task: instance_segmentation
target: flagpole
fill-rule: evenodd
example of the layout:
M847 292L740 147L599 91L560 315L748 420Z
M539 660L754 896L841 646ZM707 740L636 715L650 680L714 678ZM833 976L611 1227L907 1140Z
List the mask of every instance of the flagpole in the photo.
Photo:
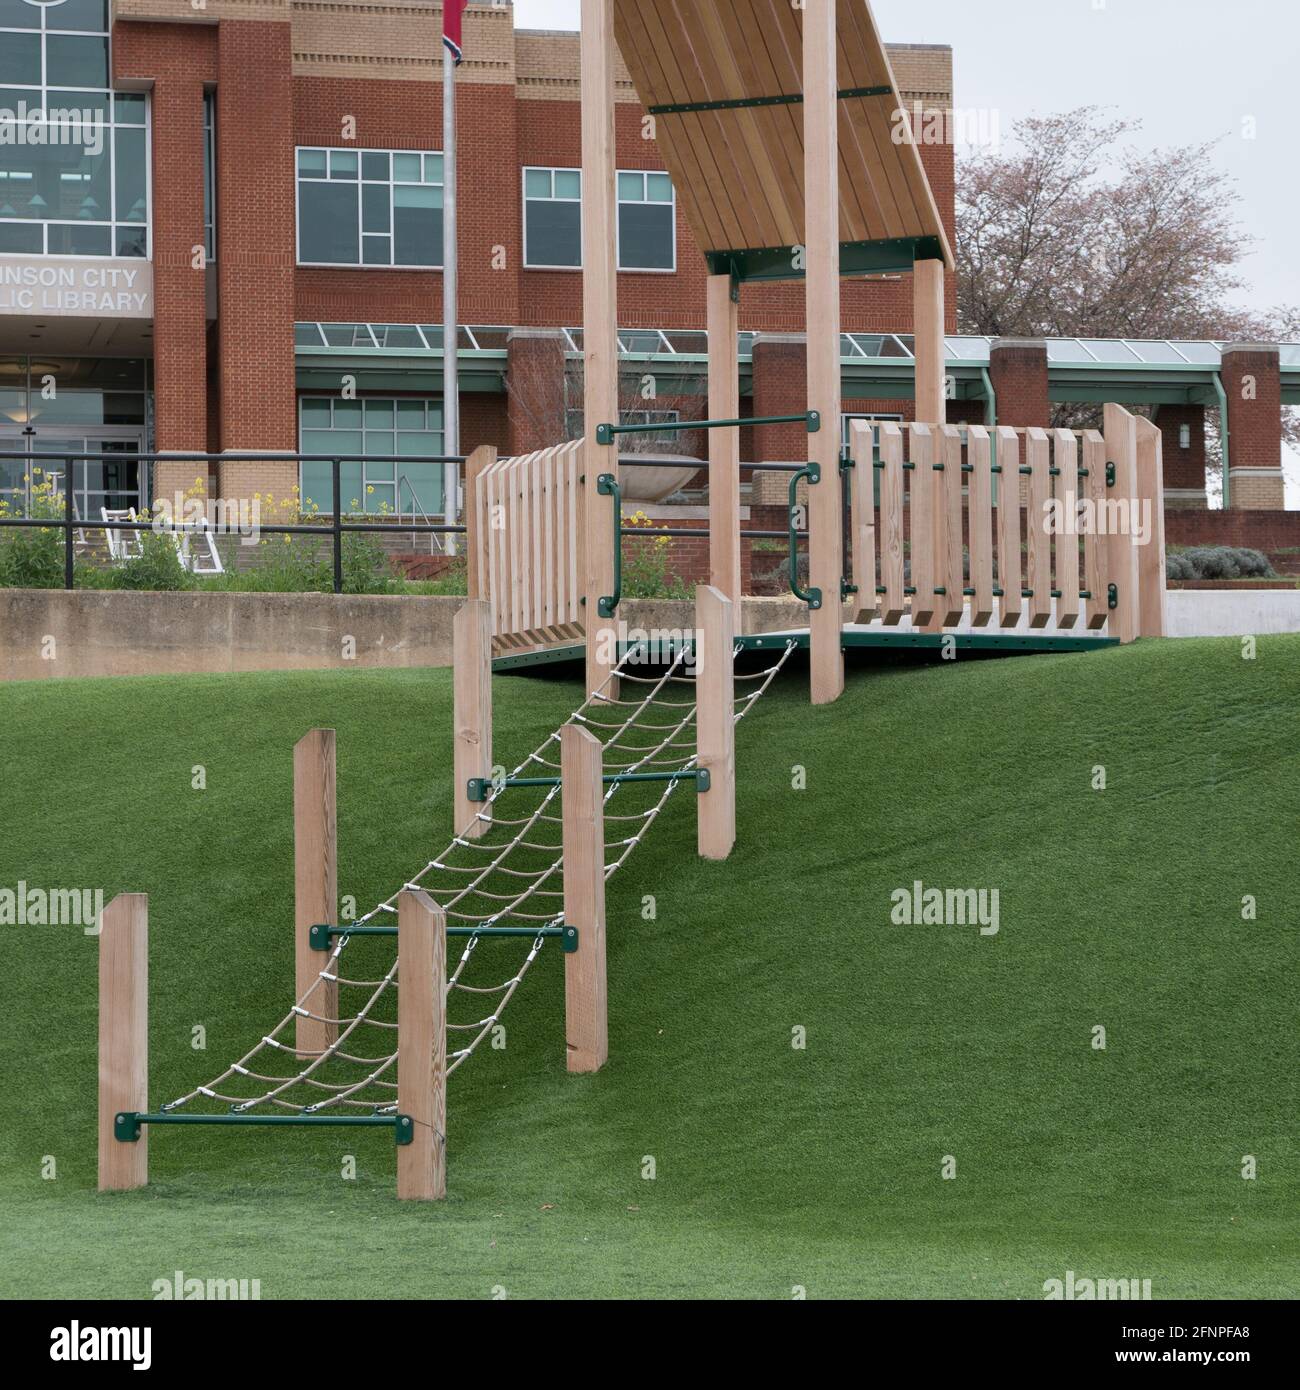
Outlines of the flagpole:
M443 154L444 162L443 195L443 319L444 325L443 384L443 453L457 456L460 452L460 428L458 358L458 275L456 105L455 81L456 59L449 47L443 44ZM459 479L459 465L444 465L444 520L448 526L456 525ZM444 545L444 553L455 554L457 549L455 534L447 533Z

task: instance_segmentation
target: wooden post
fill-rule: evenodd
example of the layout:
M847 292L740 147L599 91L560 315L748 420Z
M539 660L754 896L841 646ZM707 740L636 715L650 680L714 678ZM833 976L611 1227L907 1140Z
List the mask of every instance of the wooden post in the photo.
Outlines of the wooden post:
M564 889L565 922L579 930L578 951L565 955L566 1046L568 1072L578 1073L598 1071L608 1058L605 902L605 855L603 748L588 730L572 724L565 726L561 734Z
M944 261L936 259L914 261L914 304L915 408L917 422L940 426L946 423L946 381L944 335L945 305Z
M313 729L299 741L294 750L295 931L296 999L301 1000L317 982L329 956L312 948L309 935L312 925L335 925L338 911L336 789L336 737L333 729ZM337 1040L337 1025L299 1016L295 1019L295 1041L300 1057L321 1052ZM338 1017L338 983L321 979L308 1004L312 1013L331 1020Z
M709 464L710 584L721 593L738 604L741 600L740 477L739 427L709 430ZM711 419L736 419L740 414L738 359L738 302L734 295L736 288L729 275L712 275L707 280L708 371L708 412Z
M490 542L488 531L492 523L486 497L479 486L482 473L497 462L497 449L493 446L482 445L476 448L468 457L465 468L465 503L467 592L470 599L487 598L487 587L484 579Z
M850 610L854 623L870 623L878 611L875 520L875 427L863 421L853 421L850 426L850 452L854 467L850 477L852 566L853 580L856 590Z
M844 690L842 577L843 573L842 498L839 470L841 420L840 277L837 28L837 0L807 0L803 18L804 165L808 408L820 412L821 430L808 436L808 459L820 466L821 482L809 488L809 584L822 590L822 606L810 612L811 698L814 705L834 702Z
M619 350L617 332L617 233L615 187L615 70L617 62L613 23L613 0L581 0L582 200L585 446L584 450L585 554L584 576L587 692L601 688L617 660L617 618L600 618L597 608L599 597L612 594L614 569L612 499L598 495L598 479L603 473L618 477L618 443L602 447L595 439L598 425L619 423ZM606 691L617 698L616 681Z
M471 802L467 795L469 779L491 777L492 758L491 611L489 601L470 599L458 610L453 626L454 750L453 824L459 837L480 839L490 827L490 809L485 803Z
M1119 404L1107 403L1104 409L1104 433L1107 463L1115 466L1115 485L1105 489L1109 527L1105 548L1108 584L1116 584L1118 606L1110 615L1110 633L1124 643L1133 642L1140 634L1140 590L1138 552L1133 533L1133 518L1128 510L1139 501L1137 478L1137 435L1135 418ZM1129 524L1122 534L1115 524L1119 515L1118 503L1129 518Z
M445 1013L446 969L445 915L442 909L422 890L404 890L398 898L398 1113L413 1123L413 1141L397 1145L397 1194L400 1199L435 1200L446 1196L446 1017Z
M1166 630L1167 592L1162 437L1162 431L1145 417L1137 417L1137 495L1144 509L1149 505L1150 536L1146 545L1139 548L1140 608L1139 630L1142 637L1164 637Z
M735 726L734 681L735 603L713 586L698 586L696 592L697 659L696 684L698 765L710 773L710 788L696 797L698 816L698 853L706 859L721 860L728 858L736 838L735 793Z
M132 1142L118 1141L113 1133L116 1114L148 1111L148 896L143 894L118 894L102 912L99 945L98 1098L98 1190L133 1190L148 1182L147 1128Z

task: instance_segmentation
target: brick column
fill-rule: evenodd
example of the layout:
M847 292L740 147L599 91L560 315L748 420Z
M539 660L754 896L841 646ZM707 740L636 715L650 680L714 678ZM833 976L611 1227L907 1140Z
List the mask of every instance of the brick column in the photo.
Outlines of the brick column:
M1166 509L1205 509L1207 505L1206 487L1205 408L1201 405L1161 405L1156 412L1155 423L1162 430L1164 479ZM1187 446L1183 445L1184 430L1188 436Z
M1224 348L1221 375L1228 402L1229 448L1230 455L1229 500L1232 509L1281 510L1284 506L1284 484L1281 463L1281 423L1280 352L1275 345L1243 344Z
M803 413L807 408L807 359L806 340L803 335L760 334L754 341L752 363L752 412L755 417ZM801 424L756 427L752 429L754 461L805 461L808 456L808 433ZM773 505L785 507L788 497L788 475L775 472L754 472L751 499L753 506ZM823 422L823 428L839 430L839 422Z
M561 330L542 328L516 328L509 334L507 346L507 401L509 432L509 452L523 454L560 444L566 437L564 376L566 343Z
M114 29L114 75L117 80L152 80L152 249L154 280L154 451L204 452L208 449L206 268L203 263L204 223L203 165L204 161L203 97L205 85L216 77L215 33L210 27L119 23ZM206 490L207 464L158 462L153 466L152 496L171 501L201 478Z
M997 423L1005 426L1049 428L1050 423L1050 406L1048 390L1048 364L1046 346L1042 340L1026 339L1000 339L991 348L989 371L996 397Z
M295 224L295 179L290 25L286 22L222 20L219 27L218 136L218 266L222 450L267 450L266 461L222 464L219 487L226 498L241 498L260 490L285 499L298 480L296 464L275 458L273 453L297 449L294 324Z

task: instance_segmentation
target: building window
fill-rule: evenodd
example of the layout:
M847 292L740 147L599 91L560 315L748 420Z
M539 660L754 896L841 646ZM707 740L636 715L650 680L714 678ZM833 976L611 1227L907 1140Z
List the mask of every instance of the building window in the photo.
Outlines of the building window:
M581 224L581 171L574 169L524 168L524 266L536 269L579 269L582 264Z
M443 156L436 152L309 148L297 149L298 235L298 263L305 265L385 267L426 269L442 267Z
M680 437L676 432L629 433L618 437L619 449L626 453L676 453L675 441ZM619 412L619 424L624 425L658 425L679 423L681 418L679 410L664 410L626 409ZM570 440L585 438L585 412L580 408L571 408L566 411L566 432Z
M432 518L440 514L443 503L443 468L442 464L398 461L417 456L439 456L443 450L443 415L441 399L367 398L349 401L330 397L304 397L300 399L300 451L305 454L321 454L342 459L340 475L343 511L405 515L422 512ZM327 461L301 463L300 491L304 507L333 515L332 464Z
M208 263L214 261L216 256L216 131L216 94L212 91L205 91L203 100L204 120L204 224L205 252Z
M524 173L524 266L533 269L579 269L582 265L581 216L581 170L573 169L526 167ZM676 217L675 194L669 174L640 171L620 171L617 176L617 260L619 271L673 272L676 268Z
M670 176L664 173L638 172L618 173L618 268L624 271L674 271L676 266L675 194Z
M108 0L64 0L58 4L37 4L30 0L0 0L0 177L0 254L147 257L149 216L148 105L145 94L110 91Z

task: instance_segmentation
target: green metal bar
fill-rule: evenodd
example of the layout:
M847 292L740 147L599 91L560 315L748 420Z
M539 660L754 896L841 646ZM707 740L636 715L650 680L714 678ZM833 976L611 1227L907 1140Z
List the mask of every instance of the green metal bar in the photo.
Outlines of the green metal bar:
M698 429L704 430L789 423L800 423L805 425L808 433L818 433L821 427L820 413L815 410L797 414L745 418L715 419L696 421L691 420L650 424L622 425L606 423L598 424L596 432L597 444L604 446L612 444L616 436L630 434L685 432Z
M130 1112L119 1112L114 1119L114 1137L120 1142L136 1142L140 1137L141 1125L214 1125L218 1126L392 1128L397 1145L408 1145L414 1140L414 1126L410 1117L402 1114L384 1115L290 1115L237 1113L209 1114Z
M797 488L800 481L805 478L810 486L818 484L821 479L820 465L814 461L792 475L789 484L788 503L789 551L790 584L793 595L808 606L810 610L819 610L822 605L823 598L820 588L810 586L806 592L800 586L798 576L798 542L799 534L796 526L795 515L797 504Z
M939 239L932 237L882 239L840 243L840 276L851 276L911 272L918 259L943 259L943 251ZM710 273L733 275L737 280L776 282L804 279L805 271L795 268L797 262L795 246L712 250L705 253ZM884 395L898 394L887 390Z
M568 924L538 927L498 927L446 926L446 936L457 938L514 938L518 937L539 938L559 938L566 953L577 952L579 941L578 928ZM312 950L329 951L331 938L357 936L394 937L399 934L396 926L374 927L354 927L320 924L311 926L309 933L309 945Z
M614 591L612 595L602 596L598 599L597 610L601 618L612 618L621 600L622 584L622 542L623 532L621 510L621 489L613 474L601 474L596 482L598 495L613 497L614 541Z
M618 772L605 774L602 779L605 784L612 785L628 782L671 782L693 780L699 793L710 791L711 781L709 770L701 768L676 771L652 772ZM495 783L489 778L470 778L467 784L467 799L472 802L486 802L489 794L494 788L536 788L562 786L562 780L559 776L507 778Z
M647 111L651 116L685 114L727 110L748 109L802 104L804 100L802 93L794 93L730 99L720 99L696 102L665 104L648 107ZM887 85L841 89L836 93L839 100L892 95L894 89Z

